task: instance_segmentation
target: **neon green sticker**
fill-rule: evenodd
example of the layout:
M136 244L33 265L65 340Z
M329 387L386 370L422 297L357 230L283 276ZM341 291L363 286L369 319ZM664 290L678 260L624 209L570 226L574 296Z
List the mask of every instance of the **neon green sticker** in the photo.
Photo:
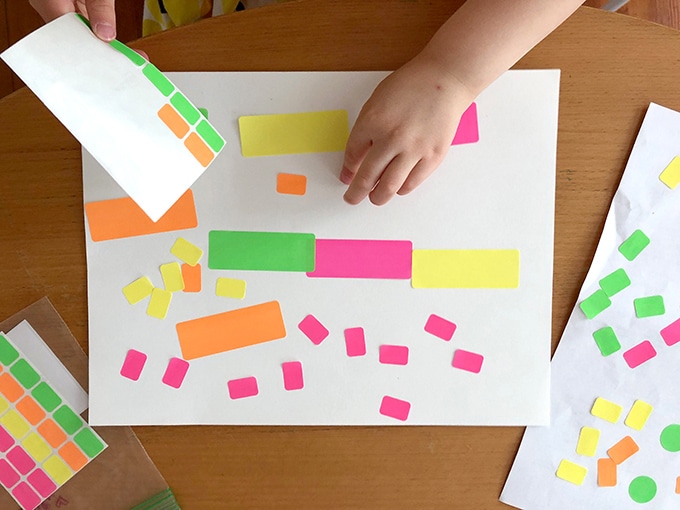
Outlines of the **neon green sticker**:
M85 428L74 436L74 441L85 453L88 457L93 458L104 450L105 446L89 428Z
M655 496L657 492L657 487L656 483L652 478L645 476L639 476L632 480L629 486L629 494L632 500L638 503L646 503L652 500Z
M588 319L592 319L612 304L607 294L603 290L599 289L593 293L593 294L582 301L579 305L582 310Z
M152 64L148 63L143 69L144 74L163 95L167 97L173 92L175 88L173 84L169 81L165 75Z
M627 287L630 286L631 282L627 274L624 269L620 268L601 279L599 283L601 289L610 297L611 297Z
M186 97L181 94L182 93L177 92L171 97L170 102L178 111L187 122L192 125L196 123L201 116L200 112L194 107Z
M619 251L627 260L632 261L650 244L650 240L642 231L638 229L631 234L619 247Z
M83 420L71 409L67 405L63 405L53 413L53 419L69 434L73 434L83 426Z
M660 443L664 449L670 452L680 452L680 424L671 424L664 428L660 436Z
M15 363L14 363L10 369L11 372L24 388L30 388L37 384L40 380L40 376L25 359L20 359Z
M603 327L593 333L593 337L600 351L603 356L608 356L621 349L621 345L612 327Z
M652 296L634 299L634 305L637 318L643 318L662 315L665 313L665 307L663 297L659 295L655 296Z
M213 151L218 152L222 149L225 144L224 140L206 120L202 120L196 127L196 131L211 148Z
M42 382L32 390L32 395L38 403L49 412L53 411L58 406L62 403L62 400L46 382Z
M142 66L147 62L145 58L137 52L119 41L114 39L109 44L115 49L124 55L137 66Z
M0 361L3 365L8 366L12 363L19 357L19 353L7 339L4 335L0 334Z

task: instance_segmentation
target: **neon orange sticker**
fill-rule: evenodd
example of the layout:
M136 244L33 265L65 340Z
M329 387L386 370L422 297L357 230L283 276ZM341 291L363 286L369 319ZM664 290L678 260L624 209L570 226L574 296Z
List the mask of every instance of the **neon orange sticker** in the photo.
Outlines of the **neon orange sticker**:
M276 191L281 194L301 195L305 195L306 191L307 178L303 175L283 173L279 173L277 176L277 184Z

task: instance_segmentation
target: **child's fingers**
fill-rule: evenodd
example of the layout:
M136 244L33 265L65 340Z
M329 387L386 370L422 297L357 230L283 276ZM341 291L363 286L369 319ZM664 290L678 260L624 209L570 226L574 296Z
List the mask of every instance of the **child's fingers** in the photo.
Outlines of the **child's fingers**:
M99 38L105 41L110 41L116 37L114 0L87 0L86 5L88 17L94 32Z
M372 191L386 167L387 167L394 157L393 153L385 151L374 145L368 153L361 164L344 195L344 200L348 203L354 205L359 203Z
M29 3L35 9L45 22L49 22L69 12L74 12L75 9L73 0L30 0Z
M411 156L401 153L391 161L380 177L379 181L369 195L370 201L374 204L379 206L387 203L402 187L405 181L419 162L418 157Z
M399 195L405 195L409 193L419 186L434 172L441 162L441 160L434 160L426 158L423 158L415 165L397 193Z
M340 176L340 181L349 186L371 147L371 139L366 130L363 128L364 124L360 115L350 134L347 142L344 156L343 167Z

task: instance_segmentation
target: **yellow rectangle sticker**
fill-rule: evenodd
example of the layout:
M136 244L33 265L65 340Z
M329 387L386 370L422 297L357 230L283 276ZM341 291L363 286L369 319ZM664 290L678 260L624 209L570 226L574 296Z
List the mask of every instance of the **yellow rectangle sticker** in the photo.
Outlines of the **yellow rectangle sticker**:
M412 283L413 288L517 288L519 284L520 254L518 250L495 249L479 249L475 250L413 250Z

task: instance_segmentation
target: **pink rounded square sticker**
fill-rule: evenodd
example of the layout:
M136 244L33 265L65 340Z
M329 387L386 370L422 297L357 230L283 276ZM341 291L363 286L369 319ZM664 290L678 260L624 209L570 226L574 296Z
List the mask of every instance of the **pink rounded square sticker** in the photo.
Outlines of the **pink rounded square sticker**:
M298 328L316 345L319 345L329 334L329 332L317 318L310 314L309 314L298 324Z
M402 421L406 421L410 412L411 404L407 401L402 400L388 396L384 396L382 400L379 412L383 415L389 417Z
M484 359L482 355L460 349L455 351L453 359L452 366L459 369L474 373L480 373Z
M425 326L425 331L444 340L450 341L456 329L456 324L445 319L435 314L431 314L428 319Z
M364 356L366 352L365 336L363 328L359 327L346 329L344 332L347 356L351 357Z
M383 364L404 365L408 365L408 360L409 350L407 346L391 345L381 345L379 348L379 362Z

